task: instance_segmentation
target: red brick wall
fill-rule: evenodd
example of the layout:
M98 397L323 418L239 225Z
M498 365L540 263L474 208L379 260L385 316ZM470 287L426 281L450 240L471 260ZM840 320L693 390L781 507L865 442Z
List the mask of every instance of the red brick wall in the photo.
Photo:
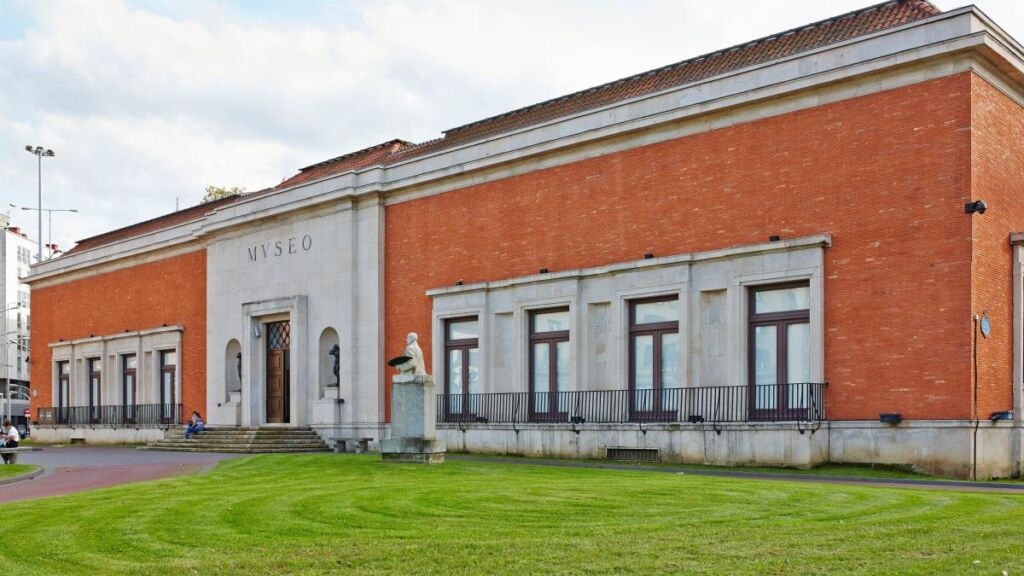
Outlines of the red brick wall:
M431 301L423 293L428 288L528 275L543 267L553 271L640 259L645 252L666 255L763 242L772 234L792 237L831 232L834 246L826 251L826 369L829 417L840 419L877 419L879 412L900 411L908 418L964 418L970 415L971 371L969 318L971 313L971 219L962 213L970 192L972 74L957 75L665 142L389 206L386 211L386 343L400 342L406 332L417 331L429 363L431 343Z
M194 408L204 413L206 404L206 251L198 250L186 254L65 283L32 290L31 361L31 386L40 393L32 402L33 409L53 405L51 375L51 350L48 345L61 339L68 340L159 327L164 324L184 326L179 366L182 391L183 414L190 414Z
M972 313L979 316L987 311L991 320L992 333L989 338L979 338L978 413L981 418L987 418L993 411L1010 409L1012 405L1012 253L1008 240L1010 233L1024 231L1024 109L982 78L975 76L972 81L972 185L974 199L984 199L989 208L985 214L972 216L974 229Z

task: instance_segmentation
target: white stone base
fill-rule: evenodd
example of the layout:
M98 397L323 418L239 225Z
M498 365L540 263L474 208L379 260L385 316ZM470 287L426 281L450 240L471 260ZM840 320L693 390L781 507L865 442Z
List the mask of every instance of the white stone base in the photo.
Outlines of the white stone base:
M977 427L977 449L975 458L975 424L968 420L949 421L907 421L894 426L871 421L837 421L828 423L830 440L829 460L838 463L864 463L908 465L923 473L960 478L974 478L979 480L1012 477L1020 474L1019 453L1023 429L1008 421L1000 422L980 421Z
M435 439L406 438L390 438L383 441L381 445L381 456L386 461L434 464L443 463L446 450L445 442Z
M807 468L827 461L828 453L827 431L823 428L817 430L802 428L794 424L722 424L716 429L710 424L645 424L642 428L635 424L586 424L577 427L578 433L570 428L538 424L528 425L510 425L445 424L438 426L437 434L452 451L568 458L604 458L608 447L657 449L663 462L723 465L754 465L800 467Z
M237 426L241 424L241 396L240 392L233 392L229 394L229 401L211 407L208 422L212 425L216 425Z
M719 425L716 430L712 424L619 424L584 424L575 431L571 427L536 424L438 424L437 435L452 451L542 457L579 458L605 458L608 447L657 449L662 462L734 466L774 466L807 468L826 463L852 463L908 466L922 473L960 478L992 479L1014 476L1020 474L1020 451L1024 441L1024 429L1014 427L1012 422L982 422L978 424L976 460L974 454L974 424L969 421L913 421L894 426L868 421L822 422L818 429L792 423L744 423Z
M31 438L34 443L45 444L68 444L82 442L88 445L143 444L160 440L165 437L165 433L174 434L183 434L183 427L172 427L168 431L163 428L97 428L81 427L74 428L66 427L32 427L31 432Z

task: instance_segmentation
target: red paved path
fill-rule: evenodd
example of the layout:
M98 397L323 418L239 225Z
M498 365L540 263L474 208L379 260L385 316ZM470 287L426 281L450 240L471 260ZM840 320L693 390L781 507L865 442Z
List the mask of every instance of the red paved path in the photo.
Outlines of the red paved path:
M155 479L199 472L205 465L196 463L180 463L176 464L121 465L82 467L58 467L51 474L40 477L42 471L33 475L34 479L16 482L5 486L0 492L0 503L17 501L66 494L128 483Z
M67 494L128 483L194 473L213 466L220 461L238 456L225 454L140 451L130 446L101 446L97 447L77 446L43 446L41 451L27 452L19 456L19 463L40 465L43 470L21 480L0 483L0 503Z

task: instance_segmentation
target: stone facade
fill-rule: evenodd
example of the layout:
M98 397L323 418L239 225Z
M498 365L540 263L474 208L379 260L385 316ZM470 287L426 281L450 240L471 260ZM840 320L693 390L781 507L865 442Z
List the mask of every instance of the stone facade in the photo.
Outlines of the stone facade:
M255 426L266 423L263 387L267 363L264 341L256 328L267 321L289 319L291 338L290 356L291 378L288 424L309 425L331 438L341 436L382 438L385 415L382 381L384 373L380 360L384 354L379 311L380 263L383 259L379 237L384 208L378 202L343 203L290 215L286 220L257 221L209 243L207 295L210 306L207 365L207 406L211 424ZM330 348L339 344L339 377L335 379ZM240 374L238 368L238 352L242 359Z

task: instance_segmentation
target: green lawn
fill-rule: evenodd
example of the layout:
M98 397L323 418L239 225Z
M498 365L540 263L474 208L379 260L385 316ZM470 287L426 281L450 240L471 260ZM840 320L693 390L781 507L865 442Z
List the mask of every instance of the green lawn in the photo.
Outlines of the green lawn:
M630 574L698 573L721 574L935 574L1018 574L1024 571L1024 496L702 477L695 475L464 462L431 467L383 463L375 456L310 455L306 456L263 456L227 461L208 473L31 502L0 505L0 527L17 538L0 542L0 564L8 574L384 574Z
M38 466L29 464L24 464L4 465L0 464L0 479L2 479L27 473L38 468Z

